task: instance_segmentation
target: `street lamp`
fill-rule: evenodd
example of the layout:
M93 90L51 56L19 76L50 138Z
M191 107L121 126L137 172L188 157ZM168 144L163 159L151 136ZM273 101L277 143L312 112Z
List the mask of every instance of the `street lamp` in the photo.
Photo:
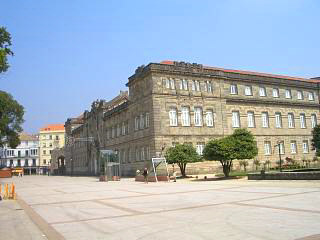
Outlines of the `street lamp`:
M282 165L281 154L281 150L280 152L281 148L280 147L282 142L280 141L278 141L276 145L273 147L278 147L279 161L279 168L281 173L282 171Z

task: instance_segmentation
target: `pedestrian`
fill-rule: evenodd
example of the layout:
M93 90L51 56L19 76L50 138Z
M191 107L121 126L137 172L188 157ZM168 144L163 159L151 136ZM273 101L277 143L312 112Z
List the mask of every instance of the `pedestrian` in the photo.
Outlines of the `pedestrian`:
M176 182L176 178L177 172L175 170L173 173L173 178L174 182Z
M144 182L147 183L148 183L148 169L146 168L144 168L143 174L144 178Z

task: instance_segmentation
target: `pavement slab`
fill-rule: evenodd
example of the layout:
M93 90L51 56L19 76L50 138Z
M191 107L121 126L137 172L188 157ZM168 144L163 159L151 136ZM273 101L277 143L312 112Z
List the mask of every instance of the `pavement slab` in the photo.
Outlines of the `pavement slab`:
M309 240L320 239L320 181L249 181L245 179L220 181L208 181L189 179L179 180L175 183L146 183L136 182L132 179L126 179L116 182L100 182L94 177L26 176L22 178L0 179L2 184L6 182L15 182L21 207L28 216L25 220L35 228L30 234L35 234L35 238L43 233L47 239L126 239L174 239L232 239ZM20 218L13 214L9 213L12 222ZM6 219L2 217L0 221L0 230ZM21 228L16 231L26 231Z

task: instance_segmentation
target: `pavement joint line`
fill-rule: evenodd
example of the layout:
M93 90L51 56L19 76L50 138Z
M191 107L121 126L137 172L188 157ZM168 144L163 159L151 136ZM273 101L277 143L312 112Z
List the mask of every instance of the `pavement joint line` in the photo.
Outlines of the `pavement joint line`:
M42 232L44 233L48 240L64 240L65 238L48 223L31 207L22 199L17 195L17 202L29 217Z
M143 214L144 212L139 211L124 207L122 207L112 203L103 201L101 200L97 200L93 201L95 202L99 204L100 204L114 208L127 212L137 215L138 214Z
M258 204L243 203L239 202L237 203L230 203L230 205L236 205L250 207L266 208L271 209L282 210L289 211L302 212L311 213L320 214L320 211L315 210L299 209L294 208L278 207L271 206Z
M320 192L318 191L310 191L312 192L307 192L291 194L286 194L267 197L249 199L245 200L227 202L208 204L199 205L193 206L180 208L164 210L151 211L147 212L140 212L142 213L124 215L116 216L102 217L89 219L85 219L73 221L74 220L59 222L54 222L50 224L62 224L78 222L84 222L96 220L110 219L115 218L130 217L135 216L139 216L155 214L164 213L170 212L187 210L200 208L211 207L222 205L235 204L250 201L269 199L286 196L303 194L305 193ZM121 207L114 204L117 208ZM305 212L303 211L305 210L301 211L299 212ZM287 209L282 209L285 210L289 210ZM309 211L311 210L306 210Z
M147 193L139 192L141 195L137 196L129 196L113 197L107 198L89 199L73 201L67 201L43 203L39 203L29 204L31 206L48 205L63 204L80 202L84 202L100 200L113 200L120 199L135 198L151 196L165 195L182 194L198 192L213 191L218 190L216 189L205 189L201 190L185 191L177 192L159 193ZM234 188L240 188L238 187L231 187ZM84 194L87 192L81 192ZM230 188L224 188L227 189L232 189ZM121 191L125 191L127 190L123 190ZM138 193L138 192L136 192L134 193ZM42 196L47 196L45 195L44 195Z
M312 235L300 238L294 240L319 240L320 238L320 234L315 234L317 235Z

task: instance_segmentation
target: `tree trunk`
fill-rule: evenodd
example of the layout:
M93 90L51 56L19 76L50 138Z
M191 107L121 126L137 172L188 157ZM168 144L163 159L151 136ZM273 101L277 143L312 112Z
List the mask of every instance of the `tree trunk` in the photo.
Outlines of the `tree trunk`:
M232 162L233 161L227 161L225 162L221 161L222 166L223 168L223 172L225 176L225 177L229 177L230 170Z
M180 169L182 177L185 177L186 176L185 171L186 167L186 163L178 163L178 165Z

